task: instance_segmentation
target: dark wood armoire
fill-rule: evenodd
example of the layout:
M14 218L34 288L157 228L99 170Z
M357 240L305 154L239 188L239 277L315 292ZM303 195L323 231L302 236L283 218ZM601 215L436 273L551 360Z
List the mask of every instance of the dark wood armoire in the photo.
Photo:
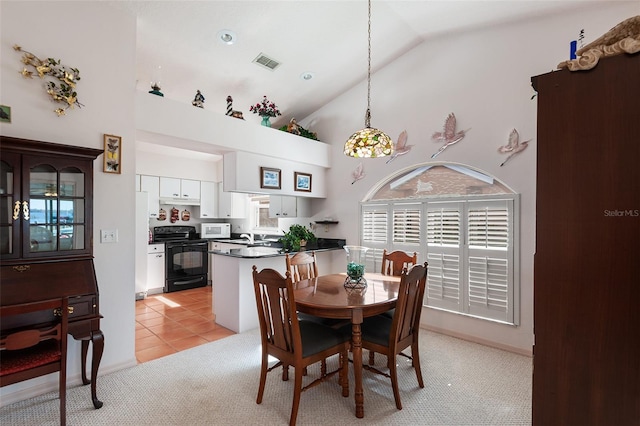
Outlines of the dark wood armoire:
M534 275L533 425L640 425L640 53L603 58L596 67L588 71L561 70L534 77L532 83L538 94L536 227L536 245Z

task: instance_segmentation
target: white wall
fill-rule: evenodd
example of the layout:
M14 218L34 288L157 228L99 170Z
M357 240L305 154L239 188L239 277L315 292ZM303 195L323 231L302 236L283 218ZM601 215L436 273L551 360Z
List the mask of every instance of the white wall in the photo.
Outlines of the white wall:
M570 40L576 40L581 29L585 30L585 43L591 42L623 20L640 13L640 2L600 2L587 6L577 12L529 22L520 22L426 41L391 64L372 75L371 90L372 126L382 129L395 139L405 129L408 134L408 143L414 145L411 152L386 165L384 158L360 160L347 157L342 153L343 144L351 133L362 127L363 104L366 100L366 84L362 83L300 122L304 127L312 129L322 135L325 142L332 144L331 157L332 168L327 175L327 200L313 200L314 219L331 216L341 222L328 231L333 237L346 237L348 244L359 242L358 225L359 202L376 183L401 168L428 161L440 145L431 140L432 132L441 131L446 116L452 112L456 114L459 129L471 129L463 141L445 150L436 160L463 163L485 171L506 183L521 195L521 259L520 270L521 292L520 326L514 327L428 309L422 319L430 327L529 354L533 343L533 267L535 243L536 107L530 77L554 70L558 63L568 58ZM512 159L503 167L498 166L506 157L496 151L498 147L507 143L508 134L515 127L523 140L531 139L530 148ZM351 185L351 174L361 160L367 177ZM498 1L487 7L501 7Z
M122 135L122 175L102 173L102 155L94 162L94 224L93 243L96 273L100 294L101 327L105 337L105 347L100 370L101 374L135 364L134 345L134 226L135 128L134 124L135 54L136 23L134 18L98 3L88 2L4 2L0 3L1 24L0 77L0 104L11 106L12 124L0 123L2 135L103 149L103 133ZM50 101L44 89L44 82L38 78L26 79L21 76L21 54L11 48L15 43L41 58L51 57L61 59L63 64L80 69L80 80L77 85L78 99L85 107L68 111L66 116L57 117L53 110L58 106ZM30 392L41 392L57 388L57 375L49 376L1 388L2 405L29 396ZM71 338L69 346L68 373L70 386L80 383L80 344ZM113 244L100 244L99 229L118 229L120 242ZM90 394L87 386L87 408L91 409Z

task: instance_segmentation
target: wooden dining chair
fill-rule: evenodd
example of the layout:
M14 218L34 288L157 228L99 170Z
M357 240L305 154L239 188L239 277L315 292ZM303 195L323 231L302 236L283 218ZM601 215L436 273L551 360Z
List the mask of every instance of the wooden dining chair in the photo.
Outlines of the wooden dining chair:
M315 252L311 251L309 252L299 252L290 257L288 253L285 254L286 271L290 273L292 281L294 284L302 280L319 277L319 270ZM337 329L348 323L343 320L319 317L300 312L298 314L298 318L304 320L317 322Z
M12 322L16 322L16 327L4 331L0 337L0 387L2 387L55 372L59 373L60 425L66 425L66 375L68 320L68 298L50 300L16 305L0 306L0 317L4 325ZM45 318L53 316L54 320L29 326L20 326L20 320L25 314Z
M338 373L343 396L349 396L348 375L348 358L349 336L334 329L312 321L298 320L291 278L287 271L286 278L275 270L266 268L259 272L254 264L253 269L254 287L260 327L262 358L260 380L256 404L262 403L267 373L280 366L283 367L283 381L289 378L284 372L290 365L295 368L294 393L289 424L295 426L300 399L301 392ZM308 366L337 354L339 355L339 369L327 373L325 363L321 369L320 377L302 387L303 370ZM269 355L280 360L270 368L268 361Z
M397 409L402 409L398 385L396 359L396 355L402 355L412 359L412 365L415 369L418 383L420 387L424 387L419 358L419 328L426 282L428 265L426 261L423 265L416 265L408 272L402 271L395 313L392 319L381 315L365 318L361 327L363 348L386 355L387 361L388 374L381 371L370 365L362 366L366 369L383 375L391 379L393 391ZM411 356L405 355L402 351L411 346Z
M291 278L294 283L304 279L314 278L318 276L318 267L315 252L311 251L309 252L297 252L294 256L289 256L289 253L285 253L286 270L291 274Z
M384 275L400 276L404 268L409 268L417 263L417 254L415 251L412 256L403 251L397 250L390 253L389 254L386 249L383 251L381 273Z
M386 249L383 251L381 273L384 275L400 276L404 269L410 269L413 265L417 264L417 254L415 251L412 256L403 251L396 250L390 253L389 254ZM392 319L395 312L395 308L380 314ZM371 351L369 354L369 365L373 365L375 361L375 352Z

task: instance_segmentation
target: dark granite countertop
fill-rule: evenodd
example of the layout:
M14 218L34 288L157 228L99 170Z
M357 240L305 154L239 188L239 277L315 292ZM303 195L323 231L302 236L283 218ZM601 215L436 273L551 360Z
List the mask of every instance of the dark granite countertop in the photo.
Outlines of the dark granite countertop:
M267 257L284 256L285 252L280 243L275 243L271 246L244 246L238 243L238 248L231 249L215 250L208 251L211 254L242 258L260 258ZM317 242L308 243L304 251L313 251L318 252L334 250L341 250L346 243L345 239L328 239L318 238ZM225 239L220 239L219 242L225 242Z

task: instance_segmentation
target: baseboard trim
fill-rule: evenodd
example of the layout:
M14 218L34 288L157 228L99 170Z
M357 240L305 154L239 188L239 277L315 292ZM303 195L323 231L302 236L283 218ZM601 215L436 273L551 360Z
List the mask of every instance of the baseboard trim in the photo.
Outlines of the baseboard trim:
M531 350L527 350L520 348L507 345L484 339L478 338L477 336L469 335L462 333L453 332L449 330L422 324L420 327L424 329L445 335L461 339L467 341L498 349L503 350L532 358L533 355Z
M38 380L30 380L18 383L27 384L27 387L16 391L3 394L0 400L0 407L4 407L8 405L45 394L51 392L57 392L59 388L57 378L59 373L55 372L43 377L51 376L56 378L54 380L43 383ZM81 371L76 374L67 376L67 392L71 387L82 386L86 387L87 397L87 406L92 408L90 385L82 385ZM135 358L132 360L105 368L99 369L98 384L98 389L100 376L124 369L133 367L138 364ZM100 400L99 388L97 396ZM28 383L33 381L33 386Z

